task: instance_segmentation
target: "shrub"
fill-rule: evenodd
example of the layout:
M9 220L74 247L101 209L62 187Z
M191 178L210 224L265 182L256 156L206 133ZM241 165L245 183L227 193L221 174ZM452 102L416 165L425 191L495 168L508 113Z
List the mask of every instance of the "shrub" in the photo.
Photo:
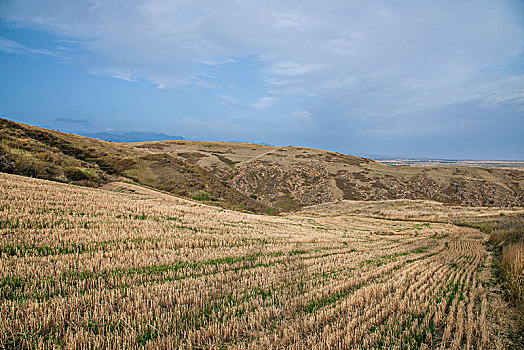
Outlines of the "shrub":
M201 193L196 194L192 196L192 199L200 201L211 201L212 199L213 198L209 194L205 192L201 192Z
M68 179L72 181L78 181L87 180L89 179L89 175L85 173L81 169L77 168L67 168L66 170L65 168L65 173Z

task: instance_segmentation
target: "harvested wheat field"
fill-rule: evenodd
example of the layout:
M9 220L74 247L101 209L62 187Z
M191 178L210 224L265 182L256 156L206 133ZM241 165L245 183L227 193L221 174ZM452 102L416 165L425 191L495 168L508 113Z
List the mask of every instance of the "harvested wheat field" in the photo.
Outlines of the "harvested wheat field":
M505 348L506 342L501 325L504 305L500 297L489 289L491 256L483 244L489 236L475 229L445 223L395 220L342 212L320 215L319 210L278 216L252 215L204 205L126 183L112 183L99 190L0 173L0 348L219 348L257 349L280 348L308 349L431 348L478 349Z

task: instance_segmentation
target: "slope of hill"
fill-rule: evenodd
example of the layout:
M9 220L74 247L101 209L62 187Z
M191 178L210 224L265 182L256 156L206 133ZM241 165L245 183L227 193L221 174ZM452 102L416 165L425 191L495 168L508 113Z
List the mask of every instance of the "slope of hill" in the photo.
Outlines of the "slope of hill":
M389 166L364 158L314 149L294 147L275 147L250 144L184 141L166 141L117 144L35 127L0 119L0 171L89 186L99 186L108 182L124 179L186 197L197 196L228 208L247 210L260 213L281 210L294 210L307 206L342 200L417 199L426 198L441 202L479 206L524 206L524 172L516 170L471 168Z
M154 153L124 144L118 144L31 126L0 119L0 171L56 181L96 187L112 181L124 179L182 196L189 197L205 193L200 198L209 199L208 202L232 209L259 212L274 210L233 188L226 183L204 169L187 161L182 158L159 152Z
M164 153L183 158L212 172L245 194L256 196L266 204L287 210L292 210L305 206L341 200L415 199L426 198L442 202L481 206L520 206L524 204L524 172L515 170L471 168L387 166L369 159L309 148L290 147L271 147L249 144L236 144L182 141L166 141L133 144L134 148Z

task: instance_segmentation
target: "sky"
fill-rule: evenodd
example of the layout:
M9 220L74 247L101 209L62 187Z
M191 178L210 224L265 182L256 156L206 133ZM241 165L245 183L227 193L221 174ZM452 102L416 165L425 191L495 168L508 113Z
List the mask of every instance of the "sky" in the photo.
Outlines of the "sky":
M359 0L287 1L115 0L0 0L0 117L48 128L80 133L138 131L159 132L195 140L241 141L320 148L348 154L459 159L524 159L524 1L497 0L383 1Z

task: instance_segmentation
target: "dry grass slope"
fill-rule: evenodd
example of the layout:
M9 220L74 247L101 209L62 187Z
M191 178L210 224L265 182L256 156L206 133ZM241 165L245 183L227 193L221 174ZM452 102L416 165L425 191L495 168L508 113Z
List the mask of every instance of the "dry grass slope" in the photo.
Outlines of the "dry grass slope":
M515 341L519 343L520 347L524 347L524 212L517 215L510 215L502 214L498 216L491 216L480 218L476 220L466 219L457 220L458 224L477 228L490 235L489 240L489 245L495 256L496 265L495 270L499 281L502 285L506 298L515 309L517 319L519 326L518 332L514 335Z
M508 346L501 329L496 326L501 311L489 289L491 257L483 244L489 236L476 229L449 224L384 219L352 214L301 213L283 216L261 216L223 210L125 183L114 183L101 190L5 174L0 175L0 348L160 348L306 349L359 348L392 349L417 348L488 349Z
M85 186L97 187L109 182L122 179L170 192L180 196L190 197L204 192L210 195L210 203L237 210L245 210L261 213L271 210L278 211L263 204L240 192L204 169L181 158L163 153L155 153L123 144L117 144L35 127L13 122L0 118L0 171L56 181L72 183Z
M442 202L475 206L524 206L524 171L499 169L428 167L397 167L384 165L368 159L314 149L294 147L273 147L256 145L213 142L169 141L117 144L30 126L0 119L0 171L34 177L95 187L116 180L123 179L189 198L193 197L209 199L208 203L231 209L261 213L275 213L281 210L292 211L307 206L341 200L431 199Z
M181 141L160 141L132 144L137 149L169 154L175 157L182 157L187 161L211 172L230 184L244 194L257 196L265 204L286 210L295 210L302 207L345 199L354 200L414 199L427 198L442 202L480 206L524 206L524 172L517 170L472 168L388 166L363 158L315 149L295 147L273 147L245 144Z

